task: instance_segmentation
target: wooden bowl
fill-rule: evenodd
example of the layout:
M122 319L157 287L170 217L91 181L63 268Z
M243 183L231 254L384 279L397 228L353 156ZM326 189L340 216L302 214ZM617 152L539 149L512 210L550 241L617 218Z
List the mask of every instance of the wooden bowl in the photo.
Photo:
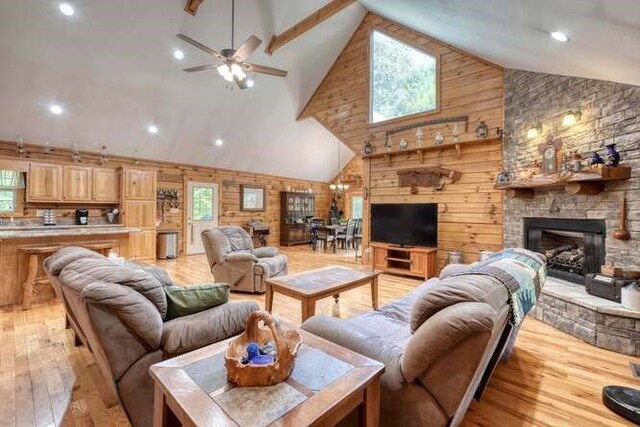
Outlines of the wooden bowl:
M245 332L229 343L225 355L225 363L228 379L239 386L267 386L276 384L288 378L293 368L297 351L302 341L300 334L297 330L282 331L274 321L270 313L263 311L258 311L250 314L247 319ZM242 364L242 359L246 351L246 345L254 341L261 347L269 341L274 341L276 348L276 359L273 363L266 365L258 365ZM260 327L261 320L268 328Z

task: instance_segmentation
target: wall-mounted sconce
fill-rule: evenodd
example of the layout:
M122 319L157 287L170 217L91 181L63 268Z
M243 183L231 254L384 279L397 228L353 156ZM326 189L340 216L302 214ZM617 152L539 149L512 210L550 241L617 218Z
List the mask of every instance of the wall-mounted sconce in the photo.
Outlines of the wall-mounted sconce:
M570 110L563 118L562 125L566 127L571 126L577 123L581 118L581 112L576 110L577 111Z
M538 124L528 129L527 134L527 139L532 139L536 138L540 136L542 132L542 126Z

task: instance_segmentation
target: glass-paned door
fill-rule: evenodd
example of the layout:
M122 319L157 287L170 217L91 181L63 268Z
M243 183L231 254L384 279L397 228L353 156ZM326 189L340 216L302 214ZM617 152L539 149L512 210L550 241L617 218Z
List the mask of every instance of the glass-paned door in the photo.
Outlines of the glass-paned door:
M361 219L363 214L363 196L359 195L354 195L351 199L351 218L356 219Z
M191 180L188 184L187 195L187 228L186 232L187 240L187 254L196 254L204 252L203 243L201 237L201 231L218 225L219 207L218 185L215 183L193 182Z

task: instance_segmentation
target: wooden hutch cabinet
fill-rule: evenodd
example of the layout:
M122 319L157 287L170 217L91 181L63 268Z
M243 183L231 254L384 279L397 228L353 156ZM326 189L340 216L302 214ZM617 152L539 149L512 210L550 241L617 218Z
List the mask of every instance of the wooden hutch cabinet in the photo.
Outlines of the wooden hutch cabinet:
M310 230L309 218L315 216L315 197L312 193L289 192L281 192L281 213L280 244L283 246L290 246L294 245L309 244L311 235Z

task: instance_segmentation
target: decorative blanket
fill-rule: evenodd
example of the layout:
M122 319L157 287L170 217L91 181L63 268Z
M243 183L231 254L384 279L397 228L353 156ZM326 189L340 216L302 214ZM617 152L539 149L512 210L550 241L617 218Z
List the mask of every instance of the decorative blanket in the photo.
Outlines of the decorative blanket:
M459 275L479 274L490 276L500 281L507 289L510 295L511 321L514 325L520 324L526 315L536 303L546 279L546 261L540 254L524 249L513 248L506 249L491 256L486 260L473 265L467 270Z

